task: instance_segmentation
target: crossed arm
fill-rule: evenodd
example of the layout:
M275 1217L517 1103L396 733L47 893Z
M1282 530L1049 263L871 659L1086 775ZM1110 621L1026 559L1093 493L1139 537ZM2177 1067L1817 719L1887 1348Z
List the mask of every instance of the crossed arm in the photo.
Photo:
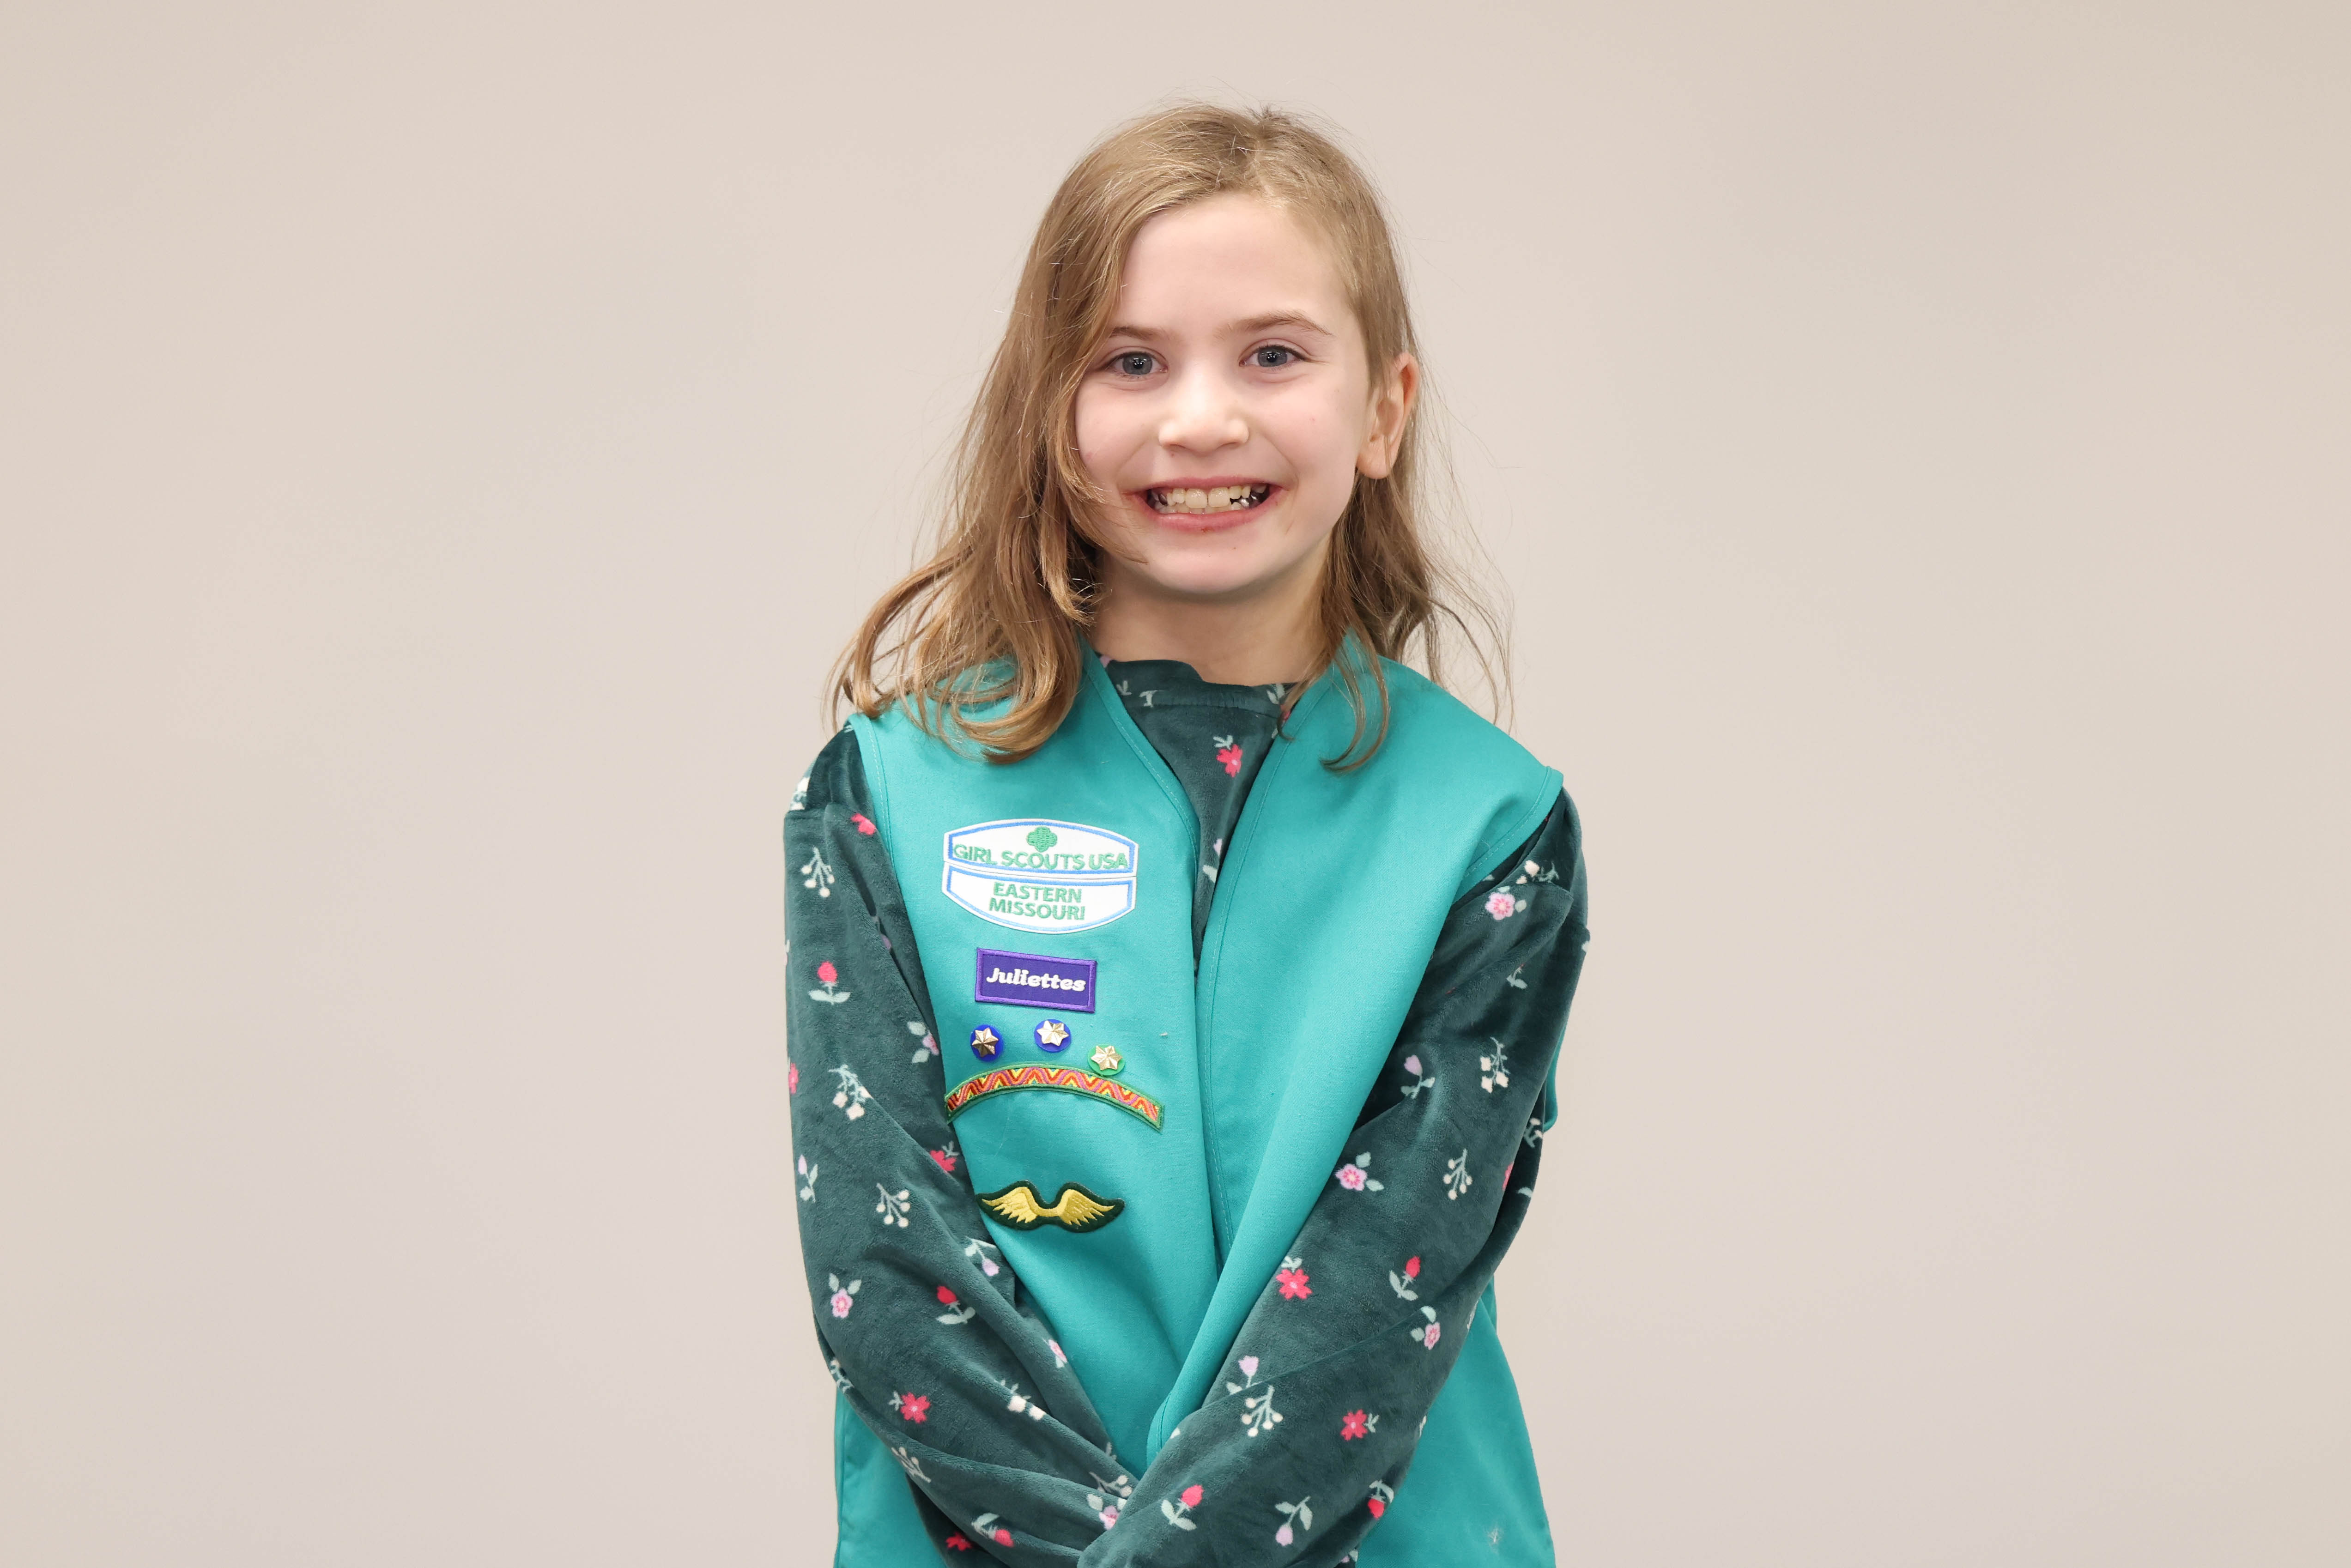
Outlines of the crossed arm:
M872 821L853 734L843 730L820 754L787 821L789 1053L800 1229L820 1340L846 1402L905 1468L931 1537L948 1562L1198 1564L1240 1561L1326 1564L1346 1560L1398 1485L1478 1301L1524 1215L1540 1158L1540 1102L1582 963L1586 903L1576 820L1564 797L1520 855L1456 907L1342 1163L1238 1335L1228 1375L1139 1479L1127 1472L1045 1321L996 1254L943 1112L944 1076L904 901ZM1320 1516L1288 1501L1332 1499Z

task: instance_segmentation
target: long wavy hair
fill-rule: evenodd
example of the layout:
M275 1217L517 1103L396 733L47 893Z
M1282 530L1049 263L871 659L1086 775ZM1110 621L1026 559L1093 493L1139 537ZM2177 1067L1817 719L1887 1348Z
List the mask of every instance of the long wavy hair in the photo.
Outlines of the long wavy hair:
M1291 112L1185 102L1116 128L1077 162L1050 203L1025 260L1007 329L956 446L935 553L886 592L866 617L831 673L833 697L871 716L903 700L932 734L977 745L991 760L1016 761L1041 747L1067 716L1083 678L1078 633L1092 624L1103 554L1116 550L1100 519L1113 503L1085 473L1077 447L1073 409L1081 380L1109 331L1132 239L1151 216L1225 193L1252 194L1287 210L1328 246L1364 335L1374 387L1399 353L1419 353L1384 204L1357 164L1324 132ZM1357 768L1379 748L1387 730L1386 680L1377 658L1340 658L1349 643L1384 658L1416 662L1440 684L1448 641L1464 643L1499 704L1508 699L1501 621L1487 601L1434 552L1427 536L1430 477L1444 463L1413 417L1386 478L1360 476L1332 538L1319 601L1319 653L1307 682L1335 666L1355 714L1354 737L1330 767ZM1001 703L987 717L968 710Z

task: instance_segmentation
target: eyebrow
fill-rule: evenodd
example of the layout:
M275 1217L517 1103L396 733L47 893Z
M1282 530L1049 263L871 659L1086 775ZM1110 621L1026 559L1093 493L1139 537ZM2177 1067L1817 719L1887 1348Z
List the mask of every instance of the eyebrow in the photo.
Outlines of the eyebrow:
M1227 323L1219 335L1252 334L1281 328L1299 329L1329 337L1330 331L1310 317L1298 312L1280 312ZM1109 337L1128 337L1148 341L1165 338L1168 334L1161 329L1125 324L1115 324L1109 330Z

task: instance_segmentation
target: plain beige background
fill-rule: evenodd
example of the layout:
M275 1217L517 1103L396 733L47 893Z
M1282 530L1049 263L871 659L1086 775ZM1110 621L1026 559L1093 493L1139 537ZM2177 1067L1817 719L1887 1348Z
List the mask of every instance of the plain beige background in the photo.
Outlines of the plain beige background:
M1472 512L1519 613L1520 734L1567 773L1588 824L1596 936L1565 1060L1566 1116L1501 1295L1563 1562L1582 1565L2326 1565L2351 1562L2351 1036L2344 994L2351 779L2351 16L2339 4L2041 5L124 5L9 0L0 17L0 1563L49 1565L820 1564L831 1549L827 1399L797 1263L780 1032L780 815L820 740L820 669L908 551L942 445L991 345L1029 229L1067 163L1105 125L1176 90L1276 100L1334 116L1393 194Z

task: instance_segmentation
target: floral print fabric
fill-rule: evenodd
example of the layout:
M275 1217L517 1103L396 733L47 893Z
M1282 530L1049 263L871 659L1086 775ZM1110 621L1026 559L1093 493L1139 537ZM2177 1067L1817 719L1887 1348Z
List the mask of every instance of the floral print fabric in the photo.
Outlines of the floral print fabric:
M991 1243L943 1114L943 1071L902 892L875 831L852 731L828 744L787 813L789 1067L801 1239L819 1338L843 1398L905 1469L929 1536L946 1563L1132 1564L1342 1563L1390 1507L1479 1301L1525 1213L1541 1158L1541 1093L1583 961L1586 907L1577 820L1563 796L1530 842L1455 905L1376 1088L1320 1199L1243 1326L1225 1374L1144 1476L1113 1454L1077 1375ZM1202 826L1194 940L1205 928L1220 855L1279 725L1280 688L1210 686L1179 663L1111 664L1126 708L1185 788Z

